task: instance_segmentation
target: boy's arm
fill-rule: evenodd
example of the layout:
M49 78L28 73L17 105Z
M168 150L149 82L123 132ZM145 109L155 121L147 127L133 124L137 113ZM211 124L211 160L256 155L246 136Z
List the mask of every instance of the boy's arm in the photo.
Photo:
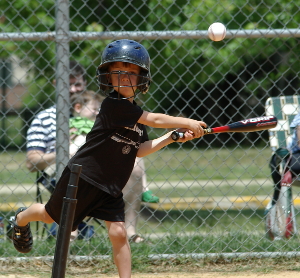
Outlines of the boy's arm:
M41 117L37 114L32 122L28 130L26 139L27 143L26 145L28 149L26 155L26 166L29 171L32 172L42 171L50 165L55 163L56 159L56 152L46 153L46 146L49 139L49 130L43 124ZM48 111L47 114L48 116Z
M179 117L175 117L164 114L156 113L152 113L145 111L144 111L138 122L145 125L156 128L185 128L192 131L194 133L194 137L197 138L204 135L204 133L202 127L207 127L206 123L187 118Z
M31 172L41 171L45 169L45 168L54 163L55 163L56 158L56 154L55 152L47 153L42 152L44 151L38 150L29 150L27 153L26 161L26 165L27 169Z
M172 139L170 134L174 131L172 131L156 139L147 141L141 144L137 154L137 157L143 157L159 150L171 143L176 142ZM185 142L193 139L196 138L192 132L185 129L178 129L179 132L185 132L184 138L181 138L176 141L177 142Z

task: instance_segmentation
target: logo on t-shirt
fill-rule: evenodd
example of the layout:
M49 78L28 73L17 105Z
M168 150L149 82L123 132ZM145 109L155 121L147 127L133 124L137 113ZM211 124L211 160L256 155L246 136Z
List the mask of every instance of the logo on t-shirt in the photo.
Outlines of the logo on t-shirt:
M124 127L127 129L132 130L138 133L140 135L138 136L143 136L143 129L142 131L136 123L135 126L132 128L128 127Z
M122 152L123 154L127 154L131 151L131 147L128 145L127 145L122 148Z
M111 136L111 139L119 143L124 143L128 145L132 145L135 146L136 149L139 149L140 143L141 142L135 142L132 140L121 135L117 133L116 134L116 135Z

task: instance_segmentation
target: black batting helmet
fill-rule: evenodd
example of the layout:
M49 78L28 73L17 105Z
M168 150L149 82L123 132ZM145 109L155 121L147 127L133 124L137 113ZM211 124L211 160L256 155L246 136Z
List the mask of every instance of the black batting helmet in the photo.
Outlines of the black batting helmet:
M151 82L150 65L150 57L147 50L139 43L133 40L123 39L114 41L107 45L102 54L102 59L100 64L97 69L97 75L100 88L105 92L111 90L112 87L107 78L109 64L115 62L125 62L134 64L140 67L141 70L138 81L138 89L144 94L148 91Z

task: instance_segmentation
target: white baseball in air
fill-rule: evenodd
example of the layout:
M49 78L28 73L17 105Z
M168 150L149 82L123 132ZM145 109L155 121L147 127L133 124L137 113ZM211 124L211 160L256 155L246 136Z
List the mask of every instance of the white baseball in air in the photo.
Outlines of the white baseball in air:
M216 22L212 24L211 24L208 29L208 34L209 38L213 41L221 41L225 38L226 34L226 28L222 23Z

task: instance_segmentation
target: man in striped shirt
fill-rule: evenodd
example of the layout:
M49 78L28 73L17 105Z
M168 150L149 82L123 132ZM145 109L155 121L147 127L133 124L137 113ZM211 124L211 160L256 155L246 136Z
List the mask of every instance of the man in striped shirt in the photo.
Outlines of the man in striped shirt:
M35 172L39 171L40 174L37 182L42 183L51 193L54 191L55 183L55 179L50 176L46 169L51 169L50 164L55 166L56 158L56 153L55 149L56 145L56 104L40 112L36 115L27 132L27 153L26 166L30 172ZM69 90L70 95L76 93L83 92L86 88L86 76L84 68L80 64L75 61L70 61ZM55 236L57 232L57 226L54 222L50 229L49 234ZM73 237L76 237L77 233L76 231ZM56 172L54 168L52 172Z
M56 139L56 105L55 105L45 110L38 113L32 122L30 127L27 133L27 156L26 165L30 172L35 172L39 171L43 172L48 166L55 163L56 157L55 147ZM76 93L80 93L86 89L86 77L84 68L78 63L74 61L70 61L70 88L69 90L70 94ZM51 191L53 191L45 175L39 180Z

